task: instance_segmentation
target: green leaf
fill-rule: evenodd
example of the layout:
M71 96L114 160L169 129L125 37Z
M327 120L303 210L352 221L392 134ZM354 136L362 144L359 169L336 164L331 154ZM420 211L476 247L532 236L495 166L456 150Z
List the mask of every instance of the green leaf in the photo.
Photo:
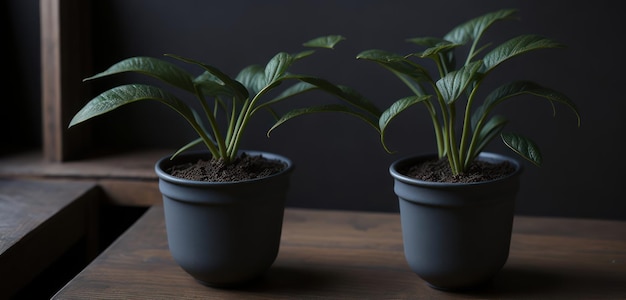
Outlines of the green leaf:
M378 130L374 119L369 116L353 110L347 106L338 104L330 104L326 105L317 106L295 109L288 112L278 119L274 125L268 130L267 135L269 137L272 131L281 125L290 120L297 117L304 115L323 112L337 112L349 114L355 116L364 121L375 129Z
M492 50L483 57L486 72L488 72L503 62L514 57L534 50L552 48L557 48L564 47L564 45L547 38L536 35L522 35L511 39L501 44Z
M237 75L235 79L241 83L250 91L254 94L257 94L265 85L267 81L266 81L263 67L259 65L252 65L245 68Z
M316 38L304 43L303 46L308 47L313 47L322 48L333 49L336 44L345 39L346 38L340 35L327 35L329 36L324 36Z
M293 62L292 56L284 52L280 52L273 57L267 64L264 71L265 81L264 87L272 84L276 81L281 78L286 71Z
M444 100L448 104L452 104L460 97L467 87L475 78L482 64L482 61L476 61L465 66L458 70L450 72L435 83L440 92Z
M444 69L444 75L454 70L456 62L455 55L453 50L462 44L456 44L445 41L437 45L431 47L425 50L422 53L416 54L420 57L425 58L429 58L440 64Z
M378 107L355 90L345 86L337 85L333 84L326 80L321 78L309 76L292 74L292 75L285 76L285 78L296 79L313 85L320 89L345 101L355 107L366 111L375 116L380 116L381 113Z
M536 165L540 166L542 162L542 157L539 149L537 145L531 140L521 135L512 133L504 133L500 135L505 144L515 152L524 158Z
M393 71L395 71L408 76L417 82L426 81L432 81L432 80L427 70L423 67L410 61L403 56L382 50L373 49L371 50L367 50L362 52L357 55L357 59L363 59L375 62Z
M171 54L166 54L166 55L182 61L187 63L194 64L201 67L210 73L218 78L226 85L234 90L241 100L247 99L249 95L248 90L239 82L233 79L215 67L211 66L195 60L182 57L177 55Z
M428 100L432 96L428 95L424 95L422 96L410 96L400 99L396 101L386 110L380 116L378 125L380 132L381 143L387 152L391 152L386 145L385 140L385 131L388 125L395 117L408 108L420 102Z
M286 89L280 94L276 97L271 100L266 102L259 106L265 106L273 104L287 99L299 94L301 94L311 90L318 89L317 86L311 84L306 82L299 82Z
M414 44L428 48L435 47L439 45L446 44L450 44L452 43L444 39L436 37L414 37L416 38L410 38L405 41L410 42Z
M310 56L315 53L315 50L306 50L308 51L304 51L296 53L291 55L293 59L294 62L307 57Z
M556 102L564 104L572 110L577 118L579 127L581 119L575 104L565 95L559 92L530 81L515 81L501 86L491 92L486 98L484 102L474 113L472 117L472 123L474 127L479 120L484 118L488 113L505 100L524 94L528 94L544 98L551 102Z
M422 57L427 57L435 59L442 53L446 54L446 53L455 48L460 46L460 44L456 44L448 42L446 42L429 48L423 51L420 55Z
M181 68L169 62L160 59L149 57L133 57L131 58L125 59L113 65L106 70L91 77L84 79L85 81L121 73L128 72L133 72L151 76L171 85L190 92L194 92L193 76Z
M203 95L215 97L222 96L226 96L233 97L234 93L233 89L227 86L218 78L212 74L206 71L200 75L193 80L194 84L199 87Z
M468 21L456 27L443 37L444 39L456 44L464 44L472 40L476 40L480 38L485 30L486 30L495 22L502 20L512 19L512 16L518 11L514 9L505 9L494 12L488 13Z
M132 84L115 87L106 91L89 101L73 118L70 123L69 128L84 121L111 111L124 105L143 100L155 100L165 104L176 111L191 123L197 125L192 109L186 104L171 94L159 88L150 85Z

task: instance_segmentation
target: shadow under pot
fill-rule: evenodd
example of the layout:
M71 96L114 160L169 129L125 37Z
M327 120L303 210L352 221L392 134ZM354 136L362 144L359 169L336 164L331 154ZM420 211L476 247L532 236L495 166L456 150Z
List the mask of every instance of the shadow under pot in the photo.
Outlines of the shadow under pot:
M445 290L460 290L477 288L489 282L501 269L508 260L515 205L515 200L519 187L519 179L523 166L517 161L508 157L491 153L482 153L477 159L497 163L505 161L514 166L514 172L507 176L499 179L475 183L441 183L424 181L409 177L401 173L407 166L438 157L434 155L413 156L395 161L389 168L390 173L394 180L394 192L398 195L405 256L410 268L433 288Z
M249 282L263 275L275 261L279 248L286 197L293 165L289 159L278 155L263 152L245 151L249 155L261 155L266 158L279 160L286 166L282 172L264 178L233 182L214 182L187 180L172 176L166 170L176 164L194 162L200 159L210 159L211 154L206 151L184 153L171 160L169 156L161 158L154 167L159 179L159 186L163 199L167 236L170 252L177 264L199 282L209 286L233 288Z

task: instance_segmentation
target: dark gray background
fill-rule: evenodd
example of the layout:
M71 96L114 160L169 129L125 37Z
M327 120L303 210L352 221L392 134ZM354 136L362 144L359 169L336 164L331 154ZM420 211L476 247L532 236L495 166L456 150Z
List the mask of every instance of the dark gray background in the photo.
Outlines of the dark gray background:
M519 98L503 105L498 111L511 119L508 129L531 136L541 147L545 161L541 169L526 163L517 208L518 214L626 219L623 174L626 164L623 145L624 120L623 77L619 75L625 66L623 41L625 21L616 1L603 0L591 2L535 1L405 1L391 0L333 1L196 1L111 0L93 2L93 13L94 68L99 71L124 58L137 55L160 56L165 53L173 53L197 59L215 66L232 75L248 64L264 63L278 51L297 52L302 42L319 35L340 34L348 38L332 51L321 51L314 57L298 64L294 71L326 77L334 82L352 86L383 108L409 91L392 76L373 63L355 60L356 54L365 49L379 48L402 53L417 51L403 39L418 36L441 36L457 24L484 13L504 8L519 8L521 21L501 23L488 32L486 39L502 40L519 33L534 33L549 36L569 46L565 49L542 51L508 62L486 86L514 79L530 79L564 92L576 102L582 114L582 126L577 129L574 115L563 106L558 106L555 118L549 103L539 98ZM297 164L288 205L300 207L385 211L397 211L397 203L387 169L391 162L405 155L435 151L432 128L422 106L405 113L390 126L388 140L396 154L387 154L381 147L376 132L363 123L344 115L330 114L302 117L280 128L268 140L264 133L273 122L268 116L258 115L248 133L243 148L265 150L289 156ZM0 3L5 55L3 65L10 78L2 83L6 93L0 115L3 128L8 128L3 142L36 148L41 144L38 0L11 0ZM194 137L193 133L172 111L153 103L139 103L95 121L99 142L104 146L176 148ZM304 105L332 101L321 94L312 94L291 103ZM497 140L488 150L513 155ZM92 84L96 91L109 87L105 81Z

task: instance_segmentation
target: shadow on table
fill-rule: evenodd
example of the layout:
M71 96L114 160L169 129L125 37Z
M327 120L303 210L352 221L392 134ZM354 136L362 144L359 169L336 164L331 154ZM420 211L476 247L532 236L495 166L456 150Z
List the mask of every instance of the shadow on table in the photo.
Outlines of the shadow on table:
M378 277L371 274L356 275L346 270L338 270L318 267L298 268L282 266L275 266L270 269L267 274L258 280L236 290L240 292L261 293L271 293L275 295L297 295L320 296L339 294L350 294L377 286L373 294L392 296L397 292L404 296L411 295L426 297L435 297L447 295L451 298L485 298L489 299L498 298L534 299L552 296L560 298L565 297L582 297L601 298L605 295L626 295L626 279L616 279L609 276L600 276L587 274L574 268L568 273L551 271L547 268L543 269L521 266L509 266L503 269L492 282L478 289L456 292L440 291L430 287L416 275L397 281L386 280L384 270Z
M340 285L342 281L339 274L333 274L332 270L313 268L297 268L281 266L274 266L262 277L241 287L236 288L238 291L255 293L262 292L270 292L274 294L309 294L328 289L331 285Z
M571 295L569 296L582 295L600 297L603 295L612 295L621 294L626 295L626 278L616 280L615 277L586 274L583 270L577 270L574 268L568 273L559 272L561 273L554 272L548 269L539 269L530 267L518 266L505 267L494 279L494 280L482 288L472 291L467 291L462 294L464 294L482 297L499 297L514 296L517 298L528 298L551 295L558 296Z

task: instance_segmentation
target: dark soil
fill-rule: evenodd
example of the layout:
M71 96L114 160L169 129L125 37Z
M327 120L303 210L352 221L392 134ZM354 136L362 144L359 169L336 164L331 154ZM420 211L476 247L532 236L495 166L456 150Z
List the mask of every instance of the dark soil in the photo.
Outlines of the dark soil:
M458 175L453 175L450 168L448 160L445 158L426 161L417 165L410 166L404 170L398 170L403 174L407 176L425 181L434 182L457 183L472 183L493 180L507 176L515 171L515 167L507 162L496 164L483 161L475 161L466 172Z
M197 162L174 166L167 171L170 175L181 178L198 181L223 182L230 182L256 179L266 177L284 170L286 166L283 162L266 158L260 155L251 156L244 153L229 164L224 164L224 161L220 159L202 160L198 160Z

